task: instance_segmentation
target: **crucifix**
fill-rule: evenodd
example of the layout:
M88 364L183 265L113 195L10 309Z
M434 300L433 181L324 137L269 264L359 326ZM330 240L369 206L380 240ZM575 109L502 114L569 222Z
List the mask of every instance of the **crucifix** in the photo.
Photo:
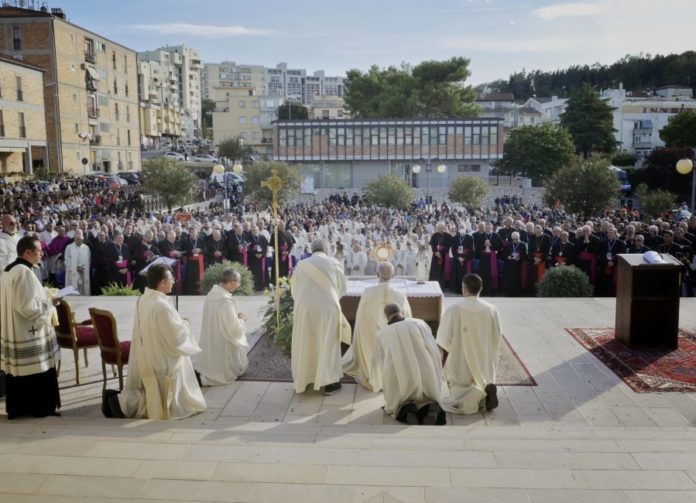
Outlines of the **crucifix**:
M31 335L35 337L36 332L40 330L38 329L36 329L32 324L32 328L28 331L32 333L33 334Z
M275 275L275 294L277 331L276 333L280 331L280 300L279 279L280 274L279 267L279 254L278 231L278 194L285 184L282 178L278 174L278 169L271 169L272 175L261 183L261 186L269 189L272 194L272 205L274 221L274 253Z

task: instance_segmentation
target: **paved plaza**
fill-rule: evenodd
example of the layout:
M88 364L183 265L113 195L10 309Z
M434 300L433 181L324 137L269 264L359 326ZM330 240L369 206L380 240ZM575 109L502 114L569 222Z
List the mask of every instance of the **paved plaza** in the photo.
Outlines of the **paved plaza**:
M539 385L500 388L500 407L493 412L471 416L450 416L448 426L402 426L382 414L382 394L369 393L357 385L345 385L341 392L328 398L317 392L294 395L291 383L245 382L205 390L209 411L183 421L107 420L100 413L101 374L98 350L90 350L88 370L82 369L85 384L75 387L72 355L63 350L62 417L12 421L0 416L0 502L98 502L182 501L362 503L519 502L665 503L696 502L696 394L668 393L635 393L563 330L572 327L613 327L615 299L522 299L496 298L506 336ZM87 317L87 306L106 308L115 312L122 341L130 337L135 298L69 298L79 320ZM251 332L259 327L258 312L266 306L264 297L239 298L240 310L247 314ZM202 309L202 297L180 297L180 310L198 331ZM680 327L696 330L696 299L682 299ZM108 387L117 388L117 380L111 379ZM445 306L458 300L447 296Z

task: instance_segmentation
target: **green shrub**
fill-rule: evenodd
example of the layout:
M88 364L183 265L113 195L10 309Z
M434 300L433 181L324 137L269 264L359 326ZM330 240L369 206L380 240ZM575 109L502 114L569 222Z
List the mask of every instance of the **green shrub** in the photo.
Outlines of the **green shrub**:
M241 281L239 288L232 294L237 295L252 295L254 284L253 275L250 270L244 267L241 263L226 261L208 267L205 272L201 282L201 293L206 296L215 284L219 283L223 270L231 268L240 273Z
M265 335L272 338L274 343L283 348L288 355L291 350L292 341L294 301L291 295L289 284L285 278L281 278L280 285L280 328L278 329L276 310L275 291L271 289L267 290L265 293L269 300L267 308L264 314L263 329Z
M101 290L102 295L107 296L140 296L142 292L127 285L120 285L116 283L109 283L106 287L102 287Z
M402 179L393 175L383 175L378 178L369 182L366 187L366 193L369 201L373 204L398 209L405 209L409 207L413 200L413 196L410 186Z
M591 297L593 294L593 288L586 274L581 270L574 266L559 266L547 270L538 286L537 297Z
M453 201L461 204L470 208L476 208L480 207L481 203L489 191L489 186L487 182L478 178L470 176L459 176L452 184L449 191L449 198Z

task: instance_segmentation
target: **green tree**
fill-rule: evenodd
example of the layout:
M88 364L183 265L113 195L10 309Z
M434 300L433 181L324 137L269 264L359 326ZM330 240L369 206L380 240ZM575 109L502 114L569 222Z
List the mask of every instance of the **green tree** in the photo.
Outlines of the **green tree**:
M215 111L216 107L215 101L210 99L203 99L201 103L202 129L203 137L208 139L212 138L213 117L212 114Z
M252 162L253 149L249 146L244 144L244 142L239 138L232 138L220 142L218 146L218 155L234 161L239 161L244 164L248 164Z
M572 138L568 131L564 128L549 124L545 124L537 127L531 126L525 126L511 130L505 142L504 151L504 157L497 163L497 167L502 170L502 174L514 175L519 174L524 177L532 178L535 185L546 180L564 166L571 162L575 156L575 149Z
M449 191L449 196L450 200L454 201L470 208L477 208L481 206L481 203L489 191L489 186L487 182L477 177L467 176L459 176L452 184Z
M286 101L286 102L278 107L277 112L277 116L279 120L305 120L309 118L309 113L308 108L300 103Z
M264 204L271 204L272 200L272 192L261 184L272 175L272 169L277 169L279 177L286 183L279 193L279 200L282 202L287 202L289 195L295 193L299 193L301 178L299 172L296 166L292 166L286 163L278 161L257 161L245 169L246 173L245 192L247 197L254 201Z
M676 170L676 165L679 160L685 158L692 158L692 148L656 148L647 156L641 169L637 169L630 173L631 178L631 182L635 187L642 183L646 184L650 190L662 189L674 193L681 200L688 200L691 192L689 183L691 175L687 176L679 174Z
M669 191L661 189L649 189L646 184L639 184L634 193L640 201L641 213L643 219L648 220L648 217L657 218L663 216L665 212L676 208L676 195Z
M661 139L665 142L667 147L691 147L696 146L696 111L692 110L686 110L681 112L671 119L667 125L659 132Z
M619 167L633 167L635 164L637 159L635 154L628 152L623 151L619 152L616 152L611 159L612 165Z
M162 199L170 212L174 206L183 204L187 202L197 182L196 178L187 168L173 160L163 157L147 160L143 165L141 179L145 193Z
M566 110L561 116L561 124L568 129L574 141L576 148L576 152L587 158L594 152L608 153L613 152L617 144L614 135L612 108L595 92L591 85L585 84L582 88L572 93L567 103Z
M366 191L369 201L376 205L401 209L406 209L411 205L413 198L411 189L407 183L402 179L393 175L383 175L378 178L369 182L366 187Z
M546 202L550 205L554 205L558 202L569 212L587 218L598 215L607 207L612 207L620 193L620 182L613 172L608 169L609 161L601 158L578 159L558 171L555 176L551 178L547 184L545 196Z
M374 65L365 73L353 68L347 73L345 102L351 116L358 118L450 117L473 116L478 115L479 109L475 102L476 94L472 87L463 84L470 75L469 60L461 57L454 57L445 61L425 61L414 67L404 63L398 68L393 65L383 70Z

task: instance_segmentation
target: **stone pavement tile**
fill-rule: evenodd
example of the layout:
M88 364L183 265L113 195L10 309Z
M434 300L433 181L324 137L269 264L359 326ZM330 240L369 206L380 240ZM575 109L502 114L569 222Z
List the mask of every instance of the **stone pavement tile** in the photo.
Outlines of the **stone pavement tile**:
M330 406L343 405L351 405L355 400L357 392L356 387L363 388L358 384L343 383L341 390L333 395L328 396L324 396L322 406L332 405ZM372 396L378 396L378 394L372 394Z
M626 452L639 453L682 453L680 452L692 453L696 452L696 440L658 440L643 439L639 440L616 440L615 443L619 449Z
M294 388L292 383L270 382L268 387L261 400L261 403L273 403L289 405L294 396Z
M140 461L134 460L119 460L100 458L86 458L63 456L49 456L14 454L0 455L0 466L4 472L15 473L55 474L68 475L109 475L117 477L125 477L132 476L138 467Z
M328 485L304 483L262 483L260 484L252 484L245 497L245 501L249 503L288 503L292 502L313 503L353 503L353 488L349 486Z
M145 485L146 481L132 478L120 477L112 477L107 470L102 476L81 476L53 475L35 492L40 495L50 495L69 496L75 498L83 497L102 498L135 498Z
M511 386L506 389L507 396L518 416L528 415L529 416L546 414L544 407L532 388L527 386Z
M329 466L326 481L331 484L368 485L413 486L429 486L450 487L450 477L447 468L419 467L383 467L377 468L369 466Z
M316 414L320 411L324 396L318 391L308 390L303 393L294 395L288 408L288 414L298 416Z
M602 407L593 403L592 405L581 405L577 407L579 412L585 417L586 421L589 425L602 427L605 426L623 426L623 424L617 416L610 409Z
M573 470L573 476L581 489L622 489L629 490L633 489L650 490L696 490L696 484L684 471L648 470L637 470L633 471L613 470L598 471L592 470Z
M452 488L439 488L425 487L425 503L529 503L529 498L526 489L499 489L477 488L464 488L460 487Z
M686 418L690 425L696 426L696 399L692 398L689 394L677 393L673 393L669 394L665 394L664 398L670 405L676 411Z
M257 463L220 463L211 478L212 480L223 481L269 483L306 484L326 484L328 465L302 464L288 465ZM287 501L293 501L289 497Z
M659 427L685 427L689 425L688 421L680 413L676 412L670 408L662 407L657 408L653 407L647 407L643 409L649 416L652 421ZM643 404L641 407L645 407Z
M652 427L656 426L647 413L639 407L635 406L619 406L611 409L614 414L625 426L632 427Z
M447 425L467 426L485 425L485 415L482 411L478 413L469 415L454 414L448 413L447 416Z
M353 410L354 410L351 404L341 405L336 405L328 404L328 406L325 401L316 417L315 422L320 425L345 425L351 423Z
M215 408L224 409L224 408L232 397L238 390L242 383L238 381L234 382L234 383L222 386L204 387L202 388L206 402L210 408Z
M6 473L0 472L0 495L3 493L32 493L47 479L46 475L26 473L19 474L17 473ZM0 467L0 470L5 470L5 467Z
M85 453L85 457L128 459L155 460L177 460L181 459L189 446L180 445L126 442L103 442L96 442L92 448Z
M663 491L641 491L628 490L624 491L627 496L630 503L693 503L696 499L696 491L671 491L667 490Z
M166 501L227 502L246 502L245 496L252 484L245 483L204 481L152 479L148 481L146 485L139 491L138 496L145 499Z
M505 488L546 488L573 489L578 487L570 470L495 469L461 469L451 468L450 472L452 480L452 486L456 487Z
M0 492L0 501L6 501L12 503L75 503L77 500L73 497L69 497L49 495L44 496L32 494L15 494L6 492L4 493ZM79 503L83 503L88 500L80 497ZM120 503L125 503L126 500L119 500ZM99 499L100 503L105 500ZM129 503L133 500L128 500Z
M216 462L192 461L188 460L183 461L147 460L141 463L134 477L142 479L163 478L170 479L193 480L208 480L217 469L218 463Z
M235 416L248 417L252 415L257 406L269 385L268 382L245 381L240 384L238 389L221 412L221 416Z
M357 449L338 449L313 446L301 447L271 447L259 446L255 455L250 461L254 463L287 464L306 464L310 462L314 464L321 464L348 465L359 466L361 463L361 450Z
M494 410L483 414L484 417L488 426L499 426L518 425L519 421L517 414L510 401L506 396L505 398L499 399L499 406Z
M421 487L366 486L354 486L354 494L353 503L425 503L425 489Z
M395 467L434 467L481 468L493 468L497 466L493 454L489 452L452 451L418 450L371 449L362 451L361 462L362 466Z
M625 503L629 503L629 499L622 491L616 490L568 490L546 489L530 489L528 492L531 503Z
M502 468L521 468L534 467L534 469L637 469L640 468L628 453L570 453L548 452L506 452L496 451L494 455L498 466Z
M687 470L696 468L696 452L686 453L664 452L662 453L632 453L633 457L642 469L651 470Z
M260 402L257 406L253 413L249 418L250 421L259 422L282 422L287 413L289 403L275 403L267 402L269 403Z
M80 456L84 455L96 445L99 439L98 437L82 437L71 435L63 437L56 437L46 438L42 441L28 440L20 440L13 444L13 449L10 451L15 454L34 454L44 456L58 455L69 456Z
M187 446L181 460L200 461L231 462L249 462L254 458L258 451L258 447L246 446L242 445L228 446L197 444L198 445Z
M527 439L507 439L503 438L483 439L467 439L463 442L467 450L483 450L526 453L527 452L566 452L589 453L608 453L620 451L615 442L610 440L576 439L559 440L557 439L547 439L539 440L531 438Z

